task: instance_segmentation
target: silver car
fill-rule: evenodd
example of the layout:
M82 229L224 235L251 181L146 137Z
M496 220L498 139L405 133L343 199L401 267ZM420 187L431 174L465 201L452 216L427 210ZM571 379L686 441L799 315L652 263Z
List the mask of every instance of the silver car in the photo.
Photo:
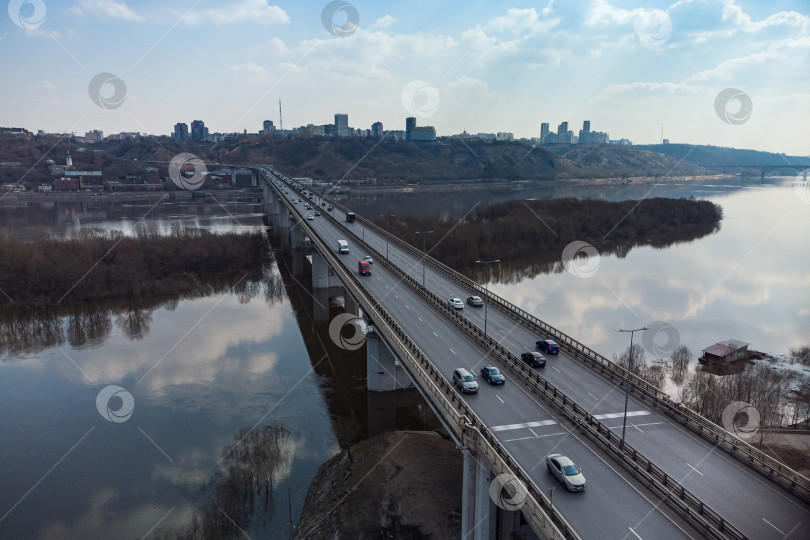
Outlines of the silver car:
M581 470L566 456L559 454L551 454L546 457L547 469L562 482L569 491L584 491L586 486L586 482Z
M457 368L453 374L453 384L459 387L462 393L477 393L479 389L479 386L471 372L464 368Z

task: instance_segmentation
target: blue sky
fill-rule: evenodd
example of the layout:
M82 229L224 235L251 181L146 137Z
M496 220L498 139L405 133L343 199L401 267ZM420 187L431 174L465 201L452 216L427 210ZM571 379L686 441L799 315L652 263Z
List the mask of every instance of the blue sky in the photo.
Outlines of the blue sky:
M91 129L168 134L175 122L203 119L212 132L258 131L264 118L278 123L278 99L283 101L285 127L332 122L335 111L348 113L350 126L367 128L378 120L388 129L404 129L404 118L416 111L420 125L435 125L439 134L510 131L520 138L538 136L541 121L555 126L565 119L575 131L588 119L593 129L640 143L657 143L662 133L673 142L730 146L809 156L807 126L810 114L810 3L805 0L764 2L749 0L586 0L523 2L352 1L360 22L346 37L331 34L321 21L326 2L301 2L181 0L11 0L8 14L0 12L0 104L0 125L82 133ZM114 73L127 86L123 102L116 108L99 107L87 93L91 79L100 72ZM750 116L737 99L720 108L741 121L728 123L716 112L716 97L726 88L736 88L751 99ZM346 7L332 19L338 27L346 21ZM115 89L109 84L101 89L108 97Z

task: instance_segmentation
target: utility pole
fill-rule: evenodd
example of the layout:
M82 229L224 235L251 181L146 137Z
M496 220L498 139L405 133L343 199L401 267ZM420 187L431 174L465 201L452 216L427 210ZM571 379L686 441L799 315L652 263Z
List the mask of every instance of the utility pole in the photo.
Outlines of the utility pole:
M625 440L625 434L628 403L629 398L630 382L632 365L633 345L633 336L636 331L643 331L648 329L646 326L638 329L619 329L615 332L627 332L631 333L631 337L627 370L625 400L624 414L623 421L621 443L620 448L623 449Z

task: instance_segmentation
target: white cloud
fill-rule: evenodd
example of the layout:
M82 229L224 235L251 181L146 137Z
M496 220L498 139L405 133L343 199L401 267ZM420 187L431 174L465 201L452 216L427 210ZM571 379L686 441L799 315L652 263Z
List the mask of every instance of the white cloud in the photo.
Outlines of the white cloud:
M387 28L391 26L395 22L395 18L389 15L385 15L374 22L369 28L371 30L379 30Z
M230 67L228 71L239 74L246 74L263 78L269 77L269 73L267 69L253 62L245 62L245 63L234 65Z
M258 55L268 53L274 55L281 55L287 51L287 46L284 41L277 37L273 37L269 41L250 48L250 53Z
M80 6L90 12L99 15L136 22L140 22L145 19L138 15L124 3L113 0L80 0Z
M263 24L284 23L290 23L289 15L283 9L277 6L268 4L267 0L243 0L235 5L227 5L214 8L194 9L182 15L180 21L188 25L198 25L208 23L219 25L241 22L255 22Z

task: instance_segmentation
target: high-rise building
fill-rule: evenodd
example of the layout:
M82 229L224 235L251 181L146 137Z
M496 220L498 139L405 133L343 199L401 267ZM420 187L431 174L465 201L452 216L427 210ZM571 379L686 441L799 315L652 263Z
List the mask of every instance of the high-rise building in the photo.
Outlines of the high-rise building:
M275 131L274 123L270 120L265 120L263 123L263 128L262 133L265 134L269 134Z
M93 142L103 142L103 131L99 130L94 130L86 132L85 137L88 141Z
M337 113L335 116L335 126L336 134L340 137L345 137L349 136L348 114Z
M191 124L191 141L200 141L206 139L208 135L208 128L206 128L203 121L199 120L194 120Z
M590 132L590 121L587 120L583 122L583 132L587 133Z
M608 134L594 131L590 131L590 121L584 121L583 128L579 133L578 142L579 144L596 143L607 143L609 139Z
M411 133L415 130L416 126L416 117L406 117L406 140L411 140Z
M172 137L178 142L184 142L188 139L189 135L189 131L187 123L176 123L174 127L174 131Z
M417 127L414 126L410 132L408 132L408 140L417 141L436 141L436 132L435 127L431 126L427 126Z
M545 122L541 124L541 131L540 138L541 142L546 138L549 133L549 123Z
M375 122L371 127L371 134L373 138L379 139L383 138L383 132L384 134L383 125L381 122Z

